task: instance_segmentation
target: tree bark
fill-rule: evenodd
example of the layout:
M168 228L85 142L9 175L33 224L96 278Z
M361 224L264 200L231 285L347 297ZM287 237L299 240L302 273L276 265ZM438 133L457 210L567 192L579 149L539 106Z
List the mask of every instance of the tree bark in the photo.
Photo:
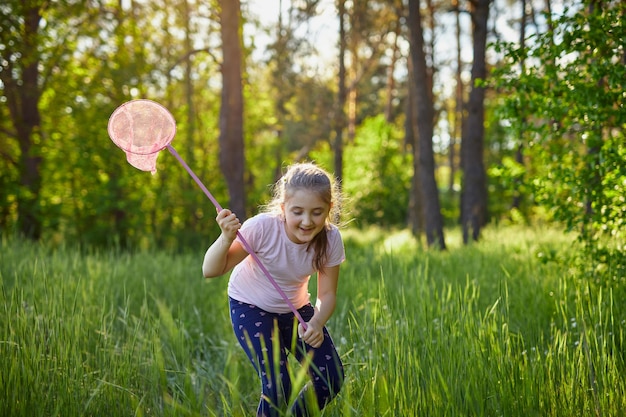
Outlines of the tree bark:
M220 126L219 142L220 146L220 164L221 170L226 180L230 198L229 207L243 221L246 217L246 208L244 178L245 161L244 156L243 121L242 63L242 52L240 32L240 0L220 0L221 13L220 17L223 57L221 69L223 83L222 90L219 126Z
M484 108L485 88L476 85L477 81L486 78L486 45L488 16L491 0L470 0L473 35L473 49L474 53L471 74L471 88L467 107L468 113L463 126L461 149L461 165L463 173L463 188L461 198L461 219L463 238L464 243L469 243L470 233L473 240L478 240L481 228L486 224L487 214L487 197L486 174L484 166Z
M456 84L455 97L454 124L448 151L448 160L450 171L448 186L448 191L451 196L454 192L454 188L457 166L457 161L456 148L462 129L464 114L464 88L462 76L463 65L461 40L462 36L460 20L460 15L461 11L458 2L453 3L455 18L456 52L456 69L455 80Z
M393 123L393 106L394 92L396 88L395 75L394 75L399 54L398 39L400 35L400 23L396 21L393 33L394 35L394 40L391 52L391 62L387 70L386 96L385 111L385 120L389 123Z
M19 44L0 38L5 47L0 53L0 63L3 67L0 71L0 78L4 86L4 93L16 136L18 141L20 152L17 162L19 177L20 191L17 196L17 229L20 234L29 239L38 240L42 233L42 219L40 213L40 195L42 186L41 169L42 158L41 151L41 144L44 138L41 129L41 119L38 106L41 94L39 83L39 65L40 61L38 39L38 31L41 18L41 5L37 2L24 2L12 19L23 19L23 35ZM21 81L13 78L15 74L21 74ZM20 58L14 61L18 53Z
M405 122L404 126L405 134L404 143L405 147L413 151L413 158L414 162L413 166L414 172L411 180L407 220L413 236L419 236L423 233L424 229L423 209L421 195L421 185L419 177L419 170L415 161L420 159L415 156L419 153L419 149L416 149L418 145L416 113L414 109L415 105L415 98L413 94L408 94L405 106ZM414 78L412 68L411 60L407 59L408 71L408 77L409 91L413 91Z
M440 249L446 249L443 228L443 222L441 214L438 190L435 177L435 166L433 150L434 110L431 85L428 76L425 52L419 0L409 0L410 54L413 68L414 82L414 90L409 92L415 96L415 106L418 134L417 146L414 147L414 169L419 175L421 186L421 195L424 213L425 229L428 246L438 245Z
M333 145L334 151L334 172L340 187L343 179L343 132L345 128L346 121L345 110L345 106L347 98L346 77L346 67L345 62L346 44L345 21L346 15L345 4L345 0L338 0L339 30L339 63L338 86L338 93L337 106L335 120L335 140Z
M522 10L520 22L520 48L525 49L526 47L526 38L527 16L526 10L527 6L527 0L521 0L521 8ZM523 182L521 178L515 180L514 187L514 193L513 200L511 205L512 209L520 209L523 200L522 192L521 190ZM517 147L515 155L515 161L522 166L524 165L524 144L521 138ZM520 61L520 69L521 73L525 73L525 59L522 57ZM521 124L525 125L526 121L524 117ZM532 3L530 5L532 9Z

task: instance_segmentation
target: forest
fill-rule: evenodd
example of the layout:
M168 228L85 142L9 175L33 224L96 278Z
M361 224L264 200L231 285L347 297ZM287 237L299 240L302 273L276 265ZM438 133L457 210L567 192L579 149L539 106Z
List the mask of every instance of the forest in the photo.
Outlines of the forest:
M618 416L626 410L626 308L626 59L626 1L617 0L3 0L0 9L0 416L248 416L258 403L258 380L233 335L226 302L228 279L201 280L202 255L219 234L215 206L198 184L243 220L256 214L270 198L272 185L292 162L313 161L335 176L342 190L340 228L347 254L337 291L337 307L327 324L346 369L344 385L335 401L314 416ZM136 169L109 136L108 120L121 105L135 99L151 99L170 111L176 123L173 151L160 150L153 174ZM307 385L306 368L293 365L293 384Z
M624 241L625 190L624 143L624 5L618 1L436 1L281 1L255 6L254 2L132 1L6 1L1 7L0 69L1 231L35 240L129 247L183 247L195 244L216 231L213 208L170 155L161 155L155 176L135 171L107 138L106 121L116 107L131 99L148 98L168 107L177 121L176 149L222 203L246 219L268 198L268 187L291 161L314 160L332 171L342 183L348 220L358 227L373 226L409 228L416 237L425 237L427 245L445 249L445 229L460 226L466 243L479 239L482 227L494 222L533 223L553 220L578 233L599 257L619 255Z

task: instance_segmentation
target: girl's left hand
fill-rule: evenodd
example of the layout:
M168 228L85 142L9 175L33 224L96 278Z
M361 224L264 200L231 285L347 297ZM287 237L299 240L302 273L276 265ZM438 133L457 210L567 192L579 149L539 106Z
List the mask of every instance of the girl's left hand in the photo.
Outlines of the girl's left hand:
M313 320L312 320L307 323L307 328L305 331L301 323L298 324L298 333L302 340L309 345L314 348L319 348L322 344L324 339L324 335L321 327Z

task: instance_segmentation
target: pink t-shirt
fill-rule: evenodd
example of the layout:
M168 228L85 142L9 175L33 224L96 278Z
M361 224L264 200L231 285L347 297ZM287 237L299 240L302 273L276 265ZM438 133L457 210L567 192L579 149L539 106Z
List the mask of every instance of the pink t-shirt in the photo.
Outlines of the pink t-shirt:
M241 234L256 254L263 265L296 308L300 308L309 302L308 284L310 277L315 271L312 265L314 249L307 250L307 244L296 244L288 238L283 220L280 216L268 214L260 214L245 221L240 230ZM228 287L228 295L236 300L251 304L273 313L289 313L291 310L251 256L247 256L242 262L235 266L230 276ZM331 267L341 264L345 259L345 252L340 232L336 226L332 225L327 232L329 242L326 266Z

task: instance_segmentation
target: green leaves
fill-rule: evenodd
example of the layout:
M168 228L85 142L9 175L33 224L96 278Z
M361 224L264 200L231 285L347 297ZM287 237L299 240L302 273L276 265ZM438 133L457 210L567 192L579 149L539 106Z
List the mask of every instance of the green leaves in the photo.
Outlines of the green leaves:
M402 226L406 221L408 202L408 194L407 190L412 172L406 167L411 165L407 156L403 156L401 149L402 142L400 133L384 120L383 115L365 120L362 126L357 132L354 143L350 144L346 149L346 153L350 153L351 163L346 166L344 174L345 182L345 194L349 196L350 208L349 213L351 217L358 218L361 224L377 224L383 226Z
M520 134L520 141L527 141L526 157L532 160L535 170L529 184L534 188L536 200L547 207L557 220L562 221L568 229L578 229L593 261L602 262L596 255L605 249L618 252L626 242L623 225L626 213L623 195L626 172L624 126L626 111L622 103L626 80L623 45L626 34L623 5L605 5L600 10L595 2L593 11L588 1L580 1L566 14L554 21L555 30L536 37L525 51L511 44L501 44L497 47L506 53L506 63L495 71L495 85L504 90L506 94L499 111ZM520 61L525 56L531 57L522 73L518 72Z

